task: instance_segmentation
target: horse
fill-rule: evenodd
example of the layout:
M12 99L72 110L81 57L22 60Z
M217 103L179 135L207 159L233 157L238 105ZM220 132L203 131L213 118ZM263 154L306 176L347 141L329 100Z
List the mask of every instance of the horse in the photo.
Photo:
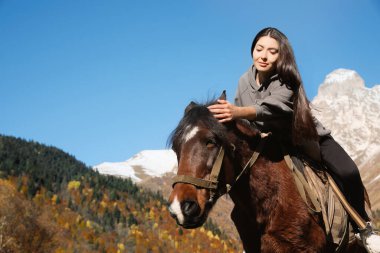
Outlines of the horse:
M176 220L177 224L187 229L192 229L202 226L206 220L210 211L220 196L228 193L234 204L231 218L235 225L243 245L244 251L248 253L257 252L269 253L278 252L334 252L336 246L328 242L324 229L323 220L319 214L311 212L297 191L293 176L284 158L283 151L276 139L270 135L265 135L247 121L241 119L228 122L223 124L218 122L206 107L214 102L199 104L192 102L186 107L184 115L170 137L170 144L177 156L178 164L178 170L168 202L170 215ZM350 245L345 248L345 252L366 252L355 245ZM224 93L219 99L226 99Z

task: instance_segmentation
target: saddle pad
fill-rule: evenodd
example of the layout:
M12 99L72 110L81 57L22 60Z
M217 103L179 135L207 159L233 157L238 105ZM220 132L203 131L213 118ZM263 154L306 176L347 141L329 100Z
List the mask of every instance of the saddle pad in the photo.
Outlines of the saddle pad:
M327 177L327 172L324 170L314 168L316 165L311 165L306 160L301 162L298 158L292 157L293 162L299 170L303 172L306 180L314 194L316 195L321 206L321 213L324 222L326 235L328 240L336 245L336 248L335 252L340 252L340 249L344 248L349 239L349 230L348 215L338 198L333 191L328 182ZM303 168L299 168L301 163Z

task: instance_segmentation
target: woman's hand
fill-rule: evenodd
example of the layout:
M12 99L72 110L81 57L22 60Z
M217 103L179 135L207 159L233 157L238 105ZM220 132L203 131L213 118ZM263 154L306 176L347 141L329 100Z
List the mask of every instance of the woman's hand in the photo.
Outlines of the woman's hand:
M232 104L225 100L217 100L218 104L210 105L208 108L210 111L219 122L224 123L222 122L227 122L237 118L238 116L239 107Z

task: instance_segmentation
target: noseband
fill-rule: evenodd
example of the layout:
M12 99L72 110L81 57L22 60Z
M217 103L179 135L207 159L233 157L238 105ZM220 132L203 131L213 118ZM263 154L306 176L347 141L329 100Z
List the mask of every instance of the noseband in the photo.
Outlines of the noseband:
M188 175L178 175L174 176L172 186L174 187L175 184L180 183L190 184L203 189L210 189L210 196L209 201L213 202L219 197L229 192L231 189L237 182L242 175L246 172L248 168L252 167L254 163L255 163L261 152L265 143L267 135L262 135L259 143L249 160L235 179L232 185L228 184L220 186L218 181L221 170L225 152L223 147L220 147L217 157L213 165L210 175L209 179L198 178Z

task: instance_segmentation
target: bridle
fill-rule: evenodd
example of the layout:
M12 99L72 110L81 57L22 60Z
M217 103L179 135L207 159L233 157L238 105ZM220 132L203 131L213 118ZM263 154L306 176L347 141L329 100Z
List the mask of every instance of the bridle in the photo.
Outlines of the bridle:
M241 176L246 172L248 168L251 168L258 158L265 144L268 134L260 134L260 141L248 162L245 165L232 184L227 184L223 186L219 186L219 177L221 170L225 152L223 146L219 149L218 155L215 160L210 174L209 179L198 178L188 175L178 175L174 176L172 186L174 187L175 184L180 183L190 184L203 189L210 189L210 195L209 202L214 202L218 198L223 195L229 192L232 188L238 181Z

